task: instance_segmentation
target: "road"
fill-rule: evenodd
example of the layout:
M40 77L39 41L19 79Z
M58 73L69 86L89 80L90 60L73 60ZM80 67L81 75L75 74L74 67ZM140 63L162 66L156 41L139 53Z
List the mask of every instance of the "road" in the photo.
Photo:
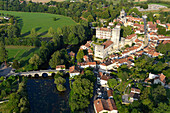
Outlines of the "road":
M95 113L93 103L96 97L96 91L97 85L97 81L96 81L94 85L93 96L90 101L90 105L88 107L87 112L90 113ZM97 80L98 71L98 69L94 70L93 69L94 74ZM97 73L96 74L96 72L97 72Z

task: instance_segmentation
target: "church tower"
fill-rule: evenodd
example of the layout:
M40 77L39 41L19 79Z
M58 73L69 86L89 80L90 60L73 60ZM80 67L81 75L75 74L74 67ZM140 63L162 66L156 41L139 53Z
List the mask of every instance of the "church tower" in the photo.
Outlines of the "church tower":
M120 13L120 18L123 23L126 23L126 15L124 9L122 9Z

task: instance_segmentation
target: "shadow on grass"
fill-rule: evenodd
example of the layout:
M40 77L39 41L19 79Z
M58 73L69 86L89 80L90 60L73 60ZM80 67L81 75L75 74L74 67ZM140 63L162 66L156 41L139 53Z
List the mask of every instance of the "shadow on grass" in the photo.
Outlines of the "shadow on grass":
M21 30L23 26L23 20L18 16L16 17L18 25L20 28Z
M56 18L55 22L56 21L61 19L60 18Z
M23 37L27 36L31 34L31 31L29 31L25 33L20 36ZM36 32L40 30L42 27L39 27L35 28L35 30Z
M49 31L46 31L42 32L42 33L37 36L40 37L47 34L48 32Z
M15 59L13 57L7 60L9 61L10 62L11 62Z
M36 32L40 30L42 27L38 27L34 29L36 30Z
M24 37L30 34L30 31L27 32L21 35L21 37Z
M28 58L27 57L32 53L35 54L33 53L37 53L35 51L39 48L33 48L28 51L25 51L18 59L27 58L26 60L21 60L21 67L23 67L28 64L28 62L30 58Z

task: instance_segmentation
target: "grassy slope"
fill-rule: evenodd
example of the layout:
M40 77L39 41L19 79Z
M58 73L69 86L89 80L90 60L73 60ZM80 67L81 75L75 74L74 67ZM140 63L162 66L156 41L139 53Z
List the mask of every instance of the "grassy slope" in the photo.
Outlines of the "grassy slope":
M58 27L62 27L68 25L72 25L76 24L71 18L60 15L51 14L43 13L38 13L22 12L5 11L0 11L0 13L8 14L13 15L16 17L17 17L18 22L20 25L22 29L21 30L22 36L29 36L30 32L33 29L31 28L35 28L38 33L39 36L42 37L48 36L48 34L47 33L49 28L51 27L56 30ZM53 21L53 19L55 16L57 20L55 21Z
M39 2L46 3L51 1L51 0L32 0L34 2ZM61 2L66 1L68 0L53 0L52 1ZM30 1L31 0L26 0L26 1Z
M170 1L169 3L165 4L167 3L148 3L151 4L156 4L166 6L169 8L170 8Z
M39 48L30 47L22 46L6 46L6 48L8 52L8 61L18 60L19 61L25 61L20 65L25 66L28 62L28 61L33 55L33 54L37 52Z

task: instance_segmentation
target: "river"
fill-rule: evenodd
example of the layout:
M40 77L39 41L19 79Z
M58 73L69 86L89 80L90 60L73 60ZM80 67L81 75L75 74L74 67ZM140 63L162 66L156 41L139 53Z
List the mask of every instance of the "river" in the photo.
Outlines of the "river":
M67 91L63 92L58 92L56 88L54 83L54 79L52 77L48 77L46 78L29 78L27 82L28 100L29 98L30 106L31 110L30 113L70 113L70 110L68 102L69 94L69 79L67 76L66 80L66 84Z

